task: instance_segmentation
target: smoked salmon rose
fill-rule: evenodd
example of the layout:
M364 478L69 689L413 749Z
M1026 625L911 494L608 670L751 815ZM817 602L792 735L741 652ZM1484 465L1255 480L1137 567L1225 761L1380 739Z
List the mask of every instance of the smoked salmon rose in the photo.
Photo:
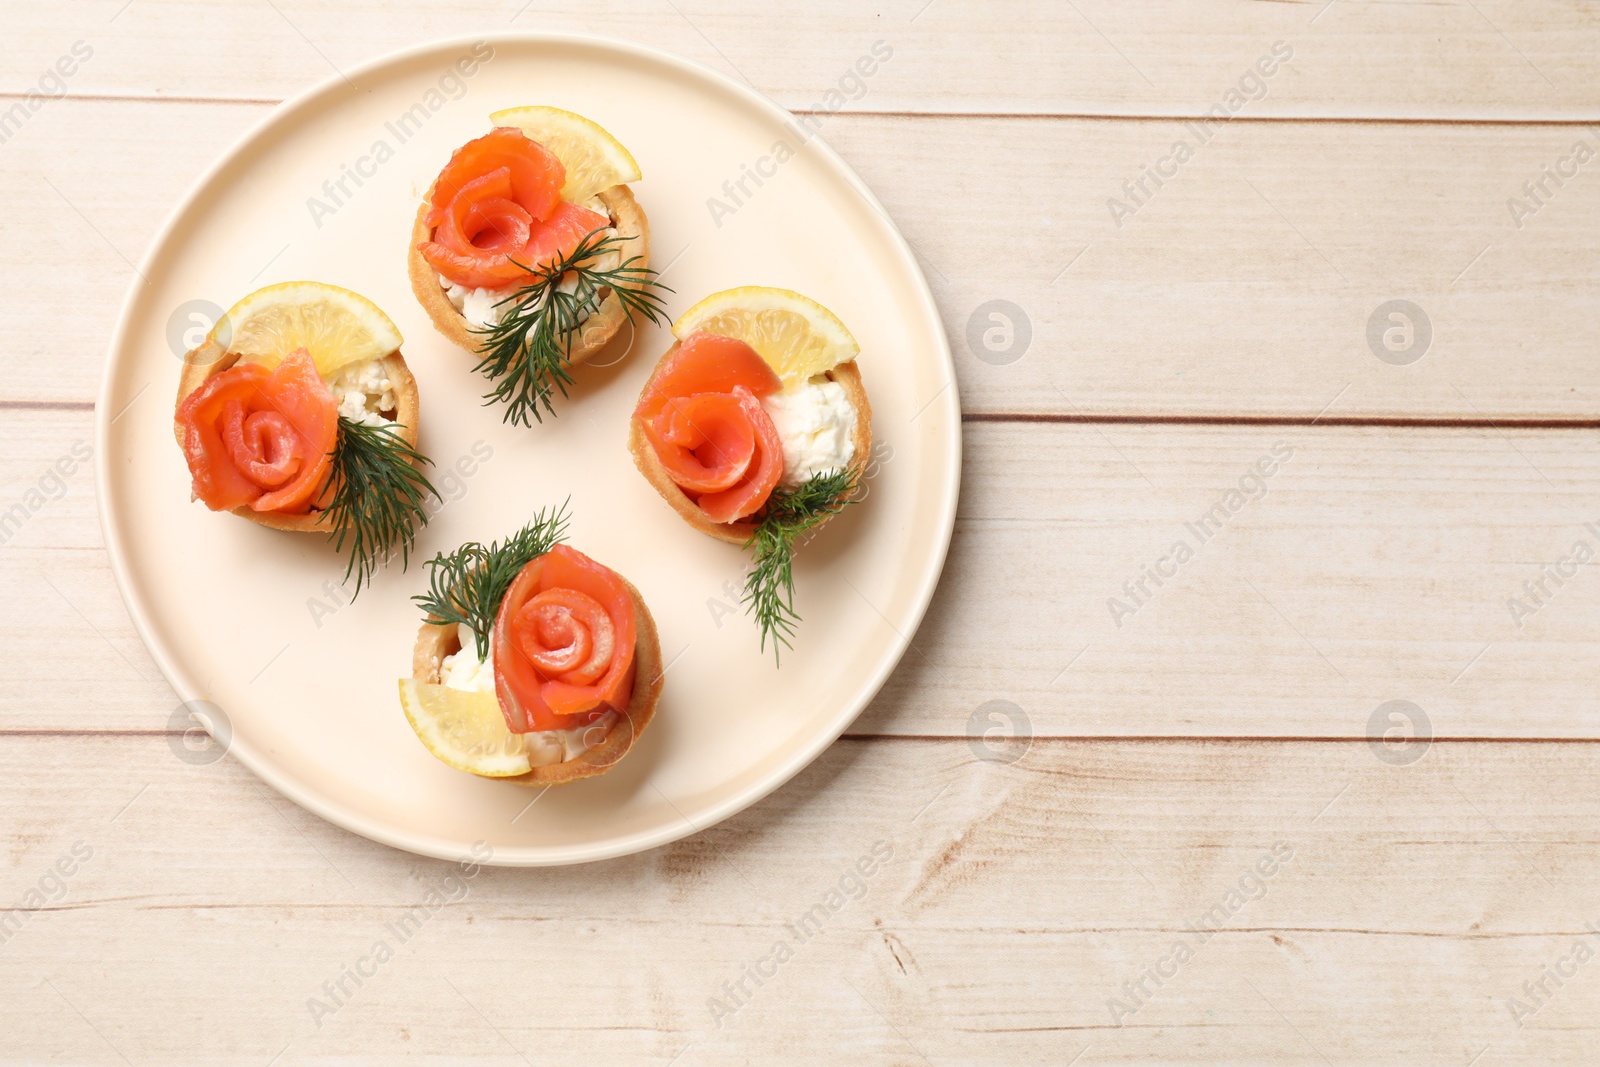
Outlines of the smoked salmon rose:
M176 414L195 495L214 511L246 507L257 512L305 514L327 486L339 430L338 403L322 380L309 353L301 347L270 371L256 363L240 363L209 378L181 402Z
M421 469L430 462L418 449L419 387L400 351L401 332L381 309L358 293L321 281L278 282L245 295L219 318L203 340L183 356L172 428L190 474L192 499L274 530L324 535L348 560L345 579L356 594L395 556L404 568L417 528L427 522L426 499L438 495Z
M593 121L562 109L530 105L492 113L493 129L456 149L427 191L415 217L407 266L414 293L442 335L480 360L474 369L493 385L484 398L505 403L504 421L529 426L556 412L556 402L575 383L569 371L599 353L638 315L654 323L666 318L654 271L649 269L649 231L646 216L627 184L642 177L635 160L618 141Z
M748 285L711 294L687 310L671 326L675 339L645 384L630 420L628 448L641 474L693 529L753 552L741 601L760 629L762 649L771 638L776 656L795 633L793 556L797 547L858 498L871 454L871 410L855 359L860 347L837 315L794 290Z
M632 594L617 574L565 545L557 545L524 566L502 601L492 634L496 692L512 733L579 727L601 718L606 712L626 710L631 699L635 673L636 619Z
M429 590L413 598L427 614L413 647L412 676L398 681L401 707L423 746L446 765L487 778L533 788L560 785L607 772L630 751L652 720L662 692L664 674L656 625L638 589L617 573L561 543L568 520L564 508L540 511L516 534L489 543L469 542L429 560Z
M458 149L434 184L425 221L434 228L432 239L419 243L418 249L437 274L469 289L503 287L525 279L530 271L574 250L586 235L609 227L609 217L560 199L566 171L558 156L516 129L498 128Z

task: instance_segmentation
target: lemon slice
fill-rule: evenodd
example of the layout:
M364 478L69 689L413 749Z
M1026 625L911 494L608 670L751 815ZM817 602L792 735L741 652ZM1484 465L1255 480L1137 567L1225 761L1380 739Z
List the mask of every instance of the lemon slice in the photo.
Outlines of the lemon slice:
M489 116L496 126L519 128L530 138L550 149L562 162L566 173L561 198L570 202L582 204L603 190L641 179L641 173L637 163L625 147L600 125L572 112L546 106L526 106L494 112Z
M460 690L407 678L399 681L400 701L410 724L425 747L440 760L454 768L489 777L509 777L527 773L532 769L522 739L508 729L497 699L492 693Z
M746 286L712 294L689 309L673 325L673 333L680 341L699 331L740 339L756 350L778 375L787 388L856 358L860 347L843 323L827 308L797 292L781 288Z
M399 349L403 338L394 323L374 303L349 290L317 282L286 282L258 290L241 299L218 321L212 336L226 351L241 353L245 361L274 367L301 346L310 352L320 375L326 379L347 364L381 358Z

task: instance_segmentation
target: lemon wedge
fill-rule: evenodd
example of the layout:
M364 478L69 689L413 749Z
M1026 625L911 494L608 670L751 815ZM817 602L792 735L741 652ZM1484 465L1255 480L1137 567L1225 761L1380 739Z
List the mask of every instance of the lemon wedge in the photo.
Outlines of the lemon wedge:
M693 306L673 324L673 333L680 341L699 331L735 338L749 344L768 363L787 387L806 381L856 357L860 346L837 316L817 302L794 291L773 287L745 286L712 294Z
M560 194L563 199L580 205L605 189L639 180L642 176L637 162L624 146L599 124L574 113L553 107L527 106L498 111L491 114L491 121L498 127L514 127L552 151L561 161L565 169L565 183Z
M301 281L272 285L249 294L229 309L217 324L211 337L227 351L241 353L245 361L273 367L302 346L310 352L320 375L326 379L347 364L382 358L399 349L403 339L397 327L375 304L354 292L324 283Z
M508 777L529 773L531 766L522 738L508 730L497 699L492 693L460 690L407 678L399 681L400 700L408 721L423 744L434 756L454 768L489 777Z

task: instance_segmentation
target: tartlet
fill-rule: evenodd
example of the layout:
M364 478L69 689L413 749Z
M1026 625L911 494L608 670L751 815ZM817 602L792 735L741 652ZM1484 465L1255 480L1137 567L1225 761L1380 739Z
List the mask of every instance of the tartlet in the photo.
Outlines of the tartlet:
M549 514L543 511L514 536L485 545L474 541L429 561L429 592L413 598L426 614L412 647L411 677L400 681L401 706L421 743L442 763L481 777L526 786L560 785L607 772L629 753L653 719L662 692L664 676L656 623L638 589L619 573L564 544L565 509Z
M402 354L397 350L380 361L395 397L395 408L379 413L396 426L395 432L413 449L418 446L420 399L417 383ZM212 377L232 368L241 358L239 352L229 353L210 338L185 355L177 396L178 406ZM326 493L305 514L288 514L255 511L248 507L231 508L233 514L274 529L300 532L325 533L329 531L321 505L326 503ZM175 421L174 430L180 449L184 443L184 427Z
M712 538L753 549L754 564L747 573L742 600L760 627L762 648L770 636L776 653L796 631L792 559L796 548L860 496L872 452L871 406L856 359L860 346L837 316L817 302L792 290L750 286L716 292L693 306L672 325L676 340L664 353L645 384L629 421L628 448L637 468L666 503L692 528Z
M616 338L623 324L641 315L653 322L662 318L660 287L649 265L650 235L647 217L628 184L642 177L636 161L610 133L583 116L551 107L527 106L493 113L493 129L457 148L431 185L417 211L410 234L407 267L413 293L440 334L477 359L476 370L494 385L485 400L506 403L505 421L527 425L555 412L554 396L567 396L572 369L587 362Z
M434 192L431 185L428 195L419 207L413 228L408 270L413 292L438 331L454 344L470 353L478 354L483 339L473 334L473 326L451 301L440 283L440 276L422 255L418 247L432 236L433 228L426 221ZM595 312L584 320L567 353L567 363L572 366L583 364L607 346L629 317L615 293L608 292ZM649 254L649 225L645 214L627 185L619 185L596 194L607 209L611 223L619 238L629 239L628 252L642 257L640 265L647 265Z
M359 294L325 283L300 281L267 286L244 297L219 319L202 342L186 353L178 379L173 433L190 472L191 497L214 511L228 511L257 524L284 531L323 534L350 554L346 580L354 576L356 594L395 551L406 557L418 526L426 523L425 498L437 495L421 468L428 460L417 450L421 402L417 382L400 350L404 340L388 316Z
M631 700L603 741L574 760L535 767L525 774L491 779L529 787L563 784L604 773L627 755L654 717L663 687L659 638L653 617L635 587L624 579L637 611L636 678ZM455 627L424 622L419 629L413 649L412 677L419 682L440 683L443 659L460 651L461 646Z
M640 419L634 416L629 423L628 447L636 466L646 479L681 518L697 531L731 544L745 545L755 533L758 524L750 521L727 523L713 522L671 477L646 436ZM859 476L869 459L872 447L871 406L856 363L853 359L826 372L826 380L839 383L855 415L855 428L852 435L853 457L849 466ZM681 345L676 341L661 358L646 385L646 390Z

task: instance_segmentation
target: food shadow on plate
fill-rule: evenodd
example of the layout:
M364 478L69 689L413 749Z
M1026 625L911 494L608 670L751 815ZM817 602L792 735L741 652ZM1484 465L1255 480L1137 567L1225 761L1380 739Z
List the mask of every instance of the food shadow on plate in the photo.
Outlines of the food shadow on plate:
M795 548L795 567L799 570L832 568L853 555L862 555L868 523L874 521L872 513L878 480L888 473L880 469L862 483L868 491L835 515Z
M588 392L601 392L629 368L641 364L652 369L672 342L671 334L662 327L630 319L600 351L571 370L574 381L568 388L569 398Z

